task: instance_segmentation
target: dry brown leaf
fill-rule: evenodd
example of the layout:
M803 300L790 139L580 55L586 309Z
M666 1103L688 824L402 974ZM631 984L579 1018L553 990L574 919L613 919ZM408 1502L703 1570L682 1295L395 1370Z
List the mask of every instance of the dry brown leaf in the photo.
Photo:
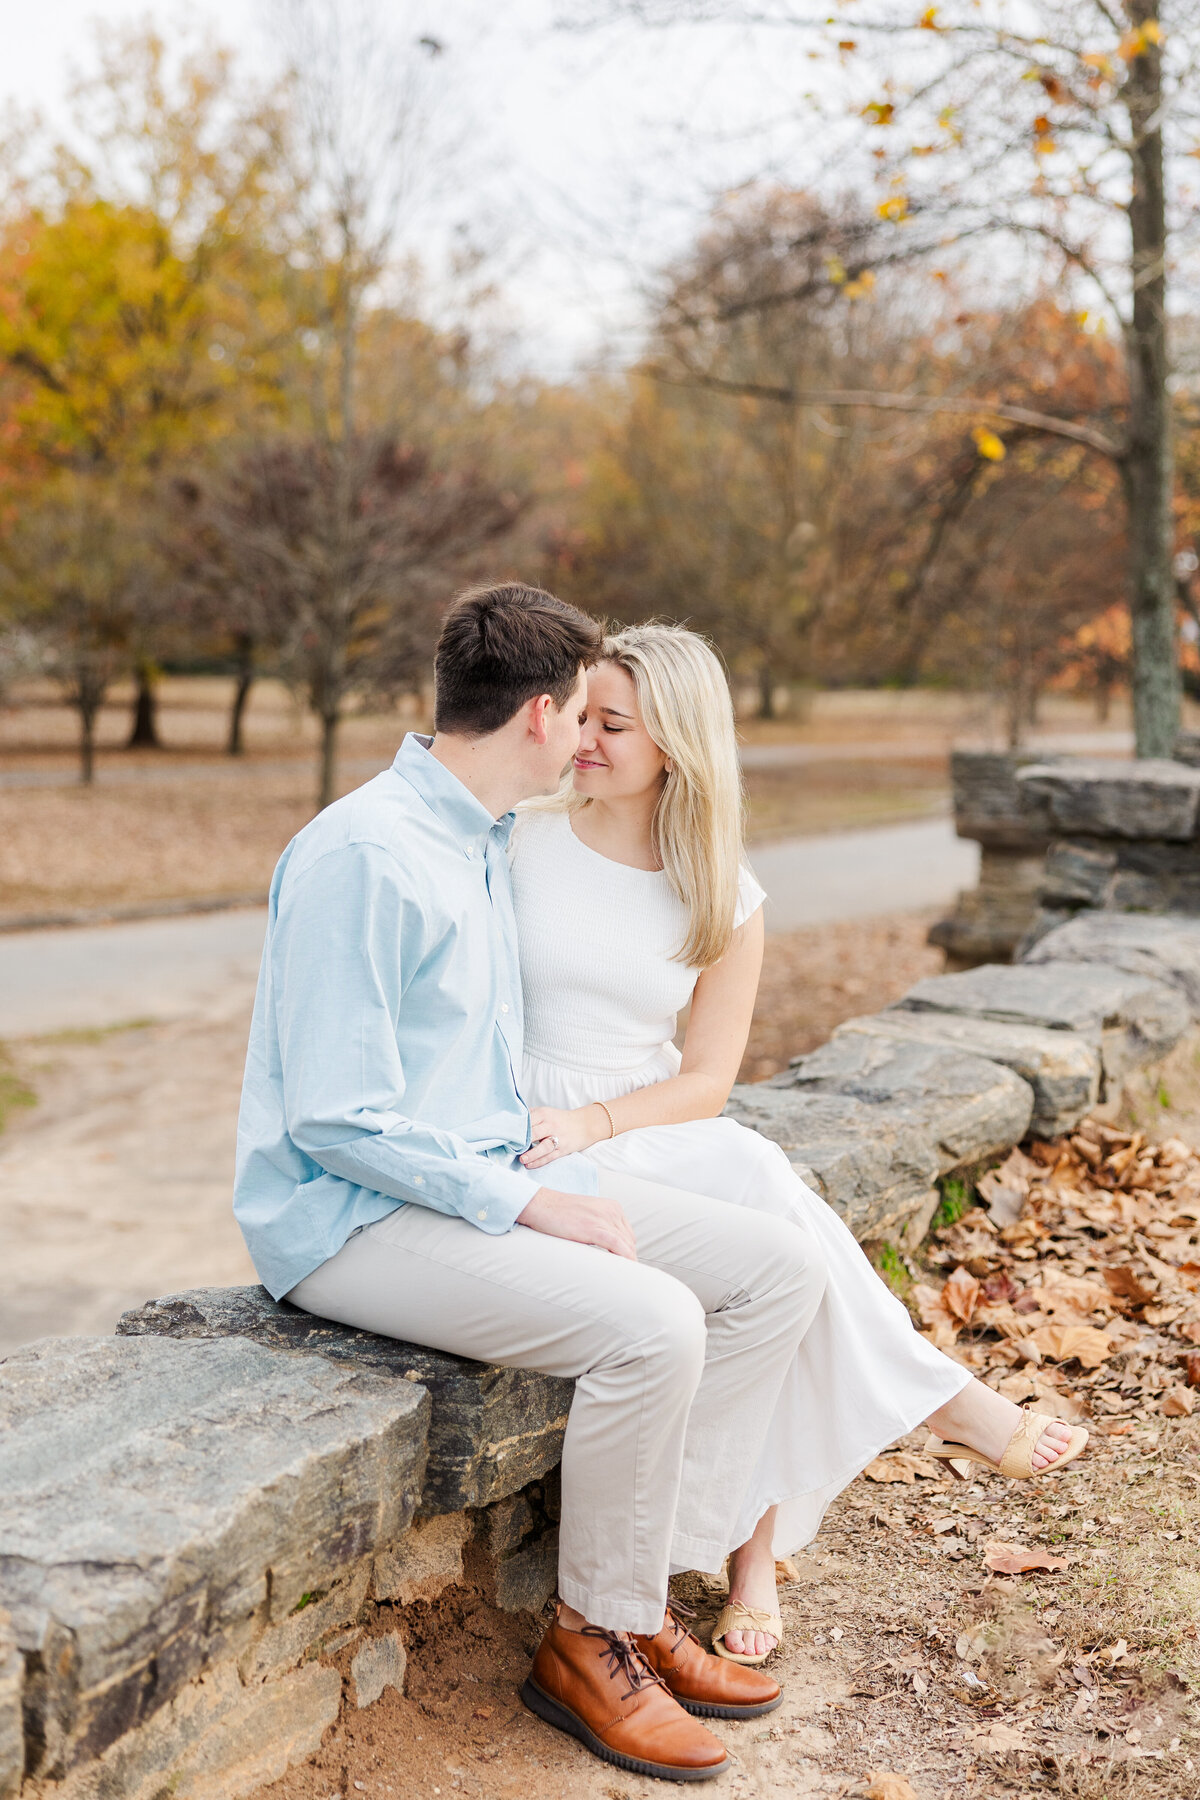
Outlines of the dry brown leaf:
M869 1784L865 1790L866 1800L919 1800L907 1777L888 1771L871 1771L869 1778Z
M991 1573L1018 1574L1037 1570L1052 1572L1065 1571L1069 1566L1067 1558L1055 1556L1044 1550L998 1541L990 1541L984 1547L984 1565Z
M1177 1328L1179 1335L1187 1341L1196 1344L1200 1344L1200 1320L1194 1319L1180 1324Z
M1114 1267L1106 1267L1103 1271L1105 1281L1112 1295L1135 1306L1142 1305L1153 1298L1156 1290L1154 1285L1132 1265L1125 1264Z
M793 1583L802 1580L801 1572L795 1561L790 1558L781 1558L776 1560L775 1567L777 1583Z
M981 1283L965 1269L959 1266L953 1272L942 1288L941 1298L949 1312L964 1324L969 1323L977 1305L981 1291Z
M970 1741L976 1749L992 1755L1003 1755L1030 1750L1032 1746L1020 1726L1013 1726L997 1719L986 1726L977 1727L970 1732Z
M1186 1385L1190 1388L1200 1388L1200 1351L1190 1351L1181 1360L1182 1366L1185 1372Z
M1081 1318L1098 1309L1108 1317L1113 1310L1112 1295L1106 1285L1092 1279L1068 1276L1055 1269L1048 1269L1043 1276L1042 1286L1033 1291L1041 1311L1052 1316L1067 1316Z
M1093 1327L1084 1325L1051 1325L1040 1327L1029 1335L1043 1356L1062 1363L1076 1358L1085 1369L1099 1368L1112 1353L1113 1345L1107 1333Z
M1168 1417L1183 1417L1192 1415L1195 1405L1195 1391L1190 1387L1174 1384L1165 1391L1161 1401L1161 1412Z
M864 1468L863 1473L870 1480L881 1483L898 1483L913 1484L918 1476L930 1479L939 1479L943 1472L935 1462L911 1452L901 1451L875 1458Z

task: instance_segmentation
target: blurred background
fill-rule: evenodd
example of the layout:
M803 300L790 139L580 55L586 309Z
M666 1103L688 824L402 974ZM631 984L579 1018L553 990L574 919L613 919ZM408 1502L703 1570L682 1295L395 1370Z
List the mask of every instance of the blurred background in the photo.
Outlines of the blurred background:
M925 932L978 866L950 819L950 748L1159 752L1200 715L1200 312L1196 311L1197 11L1183 0L1166 30L1151 11L1049 0L1032 24L997 7L884 8L864 25L849 2L814 22L800 5L640 0L283 0L142 8L63 0L8 20L0 90L0 1207L4 1348L49 1331L108 1330L120 1309L175 1288L251 1278L229 1211L234 1119L267 883L278 853L315 810L387 765L404 730L429 725L431 651L446 601L467 580L512 577L543 584L612 621L671 617L709 633L726 660L741 727L753 856L770 893L767 971L743 1077L760 1078L943 963Z

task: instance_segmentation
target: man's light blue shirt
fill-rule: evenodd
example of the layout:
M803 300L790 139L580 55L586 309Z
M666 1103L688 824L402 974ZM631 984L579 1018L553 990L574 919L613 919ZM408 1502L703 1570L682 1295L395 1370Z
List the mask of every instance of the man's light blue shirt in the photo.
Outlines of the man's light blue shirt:
M456 1215L488 1234L506 1233L542 1183L516 1160L530 1144L529 1113L517 1090L524 1035L519 960L506 850L513 814L498 820L430 753L428 740L409 733L391 768L322 812L288 844L275 870L240 1109L234 1210L257 1271L272 1295L279 1298L341 1248L353 1232L409 1202ZM554 1162L552 1186L569 1192L595 1194L596 1170L583 1156Z

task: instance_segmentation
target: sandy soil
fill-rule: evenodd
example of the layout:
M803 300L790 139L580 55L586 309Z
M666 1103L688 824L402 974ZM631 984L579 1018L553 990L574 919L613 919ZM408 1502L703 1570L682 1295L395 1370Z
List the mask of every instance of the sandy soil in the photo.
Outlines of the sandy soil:
M1200 1790L1200 1733L1183 1681L1195 1677L1195 1482L1200 1479L1200 1428L1187 1420L1170 1430L1171 1462L1162 1469L1158 1450L1167 1428L1151 1427L1137 1443L1101 1437L1074 1471L1036 1485L920 1479L897 1487L859 1478L832 1508L818 1539L780 1593L788 1641L772 1666L785 1690L784 1706L764 1719L715 1727L735 1760L731 1773L705 1791L747 1799L1008 1800L1049 1793L1067 1800L1192 1800ZM433 1608L407 1609L408 1693L387 1692L373 1707L330 1732L318 1756L257 1795L257 1800L356 1800L356 1796L474 1796L487 1800L659 1800L673 1788L602 1764L524 1710L516 1693L541 1632L538 1620L500 1615L471 1590L458 1590ZM994 1538L1065 1549L1068 1571L1007 1578L988 1575L983 1547ZM675 1588L695 1609L703 1642L722 1601L719 1582L688 1575Z

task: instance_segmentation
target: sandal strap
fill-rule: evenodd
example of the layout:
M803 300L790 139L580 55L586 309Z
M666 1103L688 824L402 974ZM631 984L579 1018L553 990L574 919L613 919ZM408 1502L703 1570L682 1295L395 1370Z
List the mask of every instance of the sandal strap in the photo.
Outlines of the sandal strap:
M783 1631L782 1620L779 1614L748 1607L740 1601L731 1601L721 1610L713 1630L713 1638L722 1638L731 1630L752 1630L767 1633L781 1640Z
M1048 1426L1059 1422L1052 1416L1022 1408L1022 1420L1014 1432L998 1465L999 1473L1003 1476L1016 1479L1029 1479L1033 1473L1032 1456L1041 1435Z

